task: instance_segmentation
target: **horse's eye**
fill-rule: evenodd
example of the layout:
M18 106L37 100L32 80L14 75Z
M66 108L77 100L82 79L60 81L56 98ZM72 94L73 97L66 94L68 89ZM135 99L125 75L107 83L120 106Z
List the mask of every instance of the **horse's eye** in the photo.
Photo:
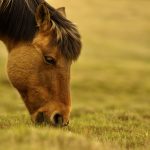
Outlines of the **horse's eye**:
M55 65L56 63L56 61L53 57L49 56L44 56L45 62L48 64Z

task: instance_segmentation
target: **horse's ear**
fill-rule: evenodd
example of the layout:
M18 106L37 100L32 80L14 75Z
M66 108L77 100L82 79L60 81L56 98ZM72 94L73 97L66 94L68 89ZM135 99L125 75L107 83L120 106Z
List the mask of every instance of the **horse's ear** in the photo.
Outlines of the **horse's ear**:
M41 4L37 7L35 15L36 20L38 27L42 27L42 26L47 24L47 26L50 22L50 14L48 8L43 4L45 3Z
M61 7L56 10L60 13L61 13L62 16L66 17L65 7Z

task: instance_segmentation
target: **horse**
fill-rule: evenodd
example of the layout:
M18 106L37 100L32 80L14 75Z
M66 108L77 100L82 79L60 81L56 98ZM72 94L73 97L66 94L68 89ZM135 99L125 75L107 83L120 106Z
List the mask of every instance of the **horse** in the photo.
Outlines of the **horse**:
M21 96L30 115L33 122L37 124L51 124L55 126L65 126L69 124L69 121L71 109L70 78L70 72L72 63L77 60L80 54L82 45L81 41L81 37L76 25L66 18L65 8L63 7L57 9L52 6L43 0L0 0L0 39L6 46L8 50L8 54L7 71L9 79L11 83L17 90Z

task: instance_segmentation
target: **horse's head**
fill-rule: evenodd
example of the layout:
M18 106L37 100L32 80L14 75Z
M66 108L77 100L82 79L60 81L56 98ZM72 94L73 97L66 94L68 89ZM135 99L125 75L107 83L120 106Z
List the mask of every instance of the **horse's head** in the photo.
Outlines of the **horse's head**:
M8 74L11 81L13 85L17 88L23 99L31 115L33 121L39 123L47 123L51 122L55 125L67 125L69 121L70 109L71 109L70 86L70 68L73 60L77 59L80 53L81 45L80 40L80 36L77 31L74 25L69 21L65 17L64 9L62 8L57 10L52 14L50 13L48 8L42 3L37 9L35 16L37 24L38 30L34 38L32 43L21 43L10 52L8 63ZM62 21L55 20L57 15L66 22L65 26Z

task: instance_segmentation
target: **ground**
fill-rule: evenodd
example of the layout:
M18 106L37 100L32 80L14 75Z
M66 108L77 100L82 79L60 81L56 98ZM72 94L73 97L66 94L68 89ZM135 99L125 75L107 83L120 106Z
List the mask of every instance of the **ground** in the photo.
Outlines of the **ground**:
M49 2L55 6L65 5L68 18L74 21L78 26L82 36L83 46L82 53L79 61L72 65L71 85L73 104L70 125L64 128L55 128L51 127L37 126L31 123L30 118L24 105L18 93L11 86L8 81L6 71L7 54L3 44L0 45L0 128L0 149L32 149L41 150L39 149L66 150L74 149L83 150L113 150L127 149L140 150L150 150L150 8L149 10L150 2L147 0L119 0L102 0L82 0L70 1L66 0L62 1L50 0Z

